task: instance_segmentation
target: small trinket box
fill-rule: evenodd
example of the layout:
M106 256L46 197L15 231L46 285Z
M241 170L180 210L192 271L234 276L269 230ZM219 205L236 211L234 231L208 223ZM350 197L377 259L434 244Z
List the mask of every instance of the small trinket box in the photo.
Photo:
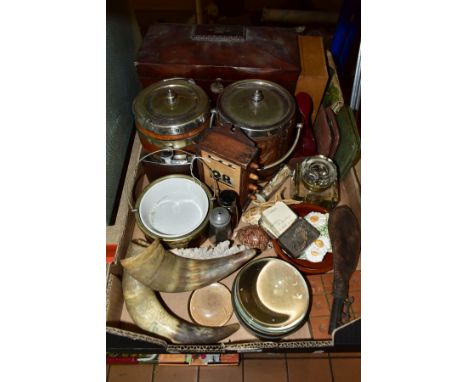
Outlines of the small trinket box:
M280 201L281 202L277 202L271 207L262 212L261 217L259 221L259 225L266 231L269 236L275 239L279 238L294 222L298 217L285 203Z
M278 243L287 254L295 258L299 258L305 253L304 251L320 236L320 232L314 227L302 218L297 218L294 222L278 239Z

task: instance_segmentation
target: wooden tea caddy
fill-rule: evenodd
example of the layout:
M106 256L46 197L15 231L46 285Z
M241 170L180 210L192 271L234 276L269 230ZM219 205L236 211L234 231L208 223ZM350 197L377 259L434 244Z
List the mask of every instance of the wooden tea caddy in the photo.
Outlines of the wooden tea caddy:
M214 192L218 186L220 191L225 190L233 190L238 194L240 206L244 209L248 204L250 197L258 188L257 184L258 176L255 171L259 168L257 161L259 150L251 140L243 134L239 128L226 126L215 126L206 130L203 137L199 142L197 146L197 154L207 166L199 161L198 168L202 181L206 183Z

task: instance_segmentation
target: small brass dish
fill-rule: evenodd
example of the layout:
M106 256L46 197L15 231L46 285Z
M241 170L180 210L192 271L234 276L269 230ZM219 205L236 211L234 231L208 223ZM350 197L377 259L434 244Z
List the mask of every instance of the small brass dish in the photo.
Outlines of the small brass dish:
M224 285L220 283L214 283L202 288L195 290L191 295L189 303L189 312L192 319L198 324L207 326L216 327L222 326L226 324L232 316L233 310L231 300L231 294L228 288Z

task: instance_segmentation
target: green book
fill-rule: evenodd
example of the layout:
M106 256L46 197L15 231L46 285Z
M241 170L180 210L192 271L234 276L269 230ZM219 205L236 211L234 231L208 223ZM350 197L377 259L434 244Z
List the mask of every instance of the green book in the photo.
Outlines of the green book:
M345 106L340 110L336 116L336 118L340 134L340 140L334 159L335 164L337 165L339 178L343 179L346 175L357 159L360 151L360 138L353 112L349 106Z

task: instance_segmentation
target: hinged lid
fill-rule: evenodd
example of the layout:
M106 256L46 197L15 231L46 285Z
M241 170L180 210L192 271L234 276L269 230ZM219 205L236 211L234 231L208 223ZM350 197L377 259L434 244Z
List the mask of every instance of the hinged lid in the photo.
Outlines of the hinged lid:
M247 131L268 131L283 126L289 122L295 113L295 101L291 94L281 86L273 82L262 80L242 80L234 83L228 86L221 95L218 102L218 110L220 117L226 121Z
M219 78L218 84L225 86L237 80L261 78L279 83L290 91L294 92L301 68L297 34L294 28L262 27L222 25L199 25L164 23L156 23L149 27L136 58L135 63L139 78L144 87L164 78L179 77L191 77L211 96L210 86Z
M136 121L144 128L157 134L166 135L176 135L185 133L200 126L206 119L209 112L209 103L208 98L205 92L191 80L180 78L175 78L160 81L142 90L135 99L133 107Z

